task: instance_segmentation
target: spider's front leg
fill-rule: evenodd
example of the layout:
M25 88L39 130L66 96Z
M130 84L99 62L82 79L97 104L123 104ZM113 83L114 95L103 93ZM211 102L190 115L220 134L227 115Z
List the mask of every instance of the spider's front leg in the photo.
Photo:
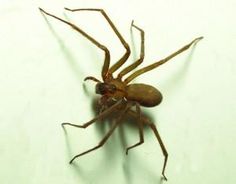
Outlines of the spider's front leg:
M82 125L80 125L69 123L68 122L62 123L63 129L65 125L67 125L79 128L86 128L90 125L96 122L96 121L105 117L112 113L113 111L117 109L117 107L121 105L123 103L122 100L120 100L109 108L102 112L97 116L91 120L87 122Z
M140 55L140 56L138 60L137 60L132 64L123 69L118 75L119 80L120 79L125 75L136 68L137 67L143 62L145 53L144 38L145 38L144 36L145 34L143 30L135 25L134 26L134 21L132 21L131 26L131 31L133 27L134 28L136 29L140 32L141 40Z
M87 33L80 28L74 24L65 20L50 13L46 11L41 8L38 9L44 14L42 15L47 15L60 21L68 25L73 29L78 32L86 38L92 43L95 45L104 52L105 55L104 62L102 69L102 72L101 72L103 80L104 80L110 75L108 69L109 71L110 61L110 53L108 49L103 45ZM69 10L68 8L67 10Z
M123 105L125 105L123 109L116 120L114 124L112 124L111 128L106 134L103 138L98 144L98 145L92 148L77 155L73 157L71 161L70 160L70 164L77 158L90 152L94 151L99 148L103 146L114 131L121 122L122 119L126 113L130 108L131 106L129 104L123 103ZM120 102L124 102L122 99ZM110 107L108 110L111 109ZM114 107L113 105L112 107ZM105 110L104 112L106 112Z
M118 30L112 21L103 9L89 8L83 8L75 9L65 8L65 10L73 12L82 11L89 11L100 12L102 15L106 20L116 35L120 41L121 43L124 47L126 51L122 57L112 66L109 69L107 74L110 75L111 75L124 64L130 55L131 51L130 52L130 48L128 44Z

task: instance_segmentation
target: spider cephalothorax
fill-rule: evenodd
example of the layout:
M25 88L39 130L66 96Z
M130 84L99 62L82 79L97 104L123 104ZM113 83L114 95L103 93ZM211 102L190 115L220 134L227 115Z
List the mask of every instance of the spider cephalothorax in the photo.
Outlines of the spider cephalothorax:
M96 88L96 93L98 94L105 95L111 97L117 98L121 98L126 96L126 85L120 81L116 80L113 80L109 82L98 82L96 85L95 90Z
M123 65L127 60L130 54L130 50L129 46L121 35L104 10L100 9L72 9L64 8L67 10L72 12L81 11L93 11L100 12L104 17L126 50L124 54L114 65L110 67L110 53L107 48L77 26L69 22L47 12L40 8L40 11L65 23L81 34L104 52L105 57L101 75L103 82L91 76L85 78L85 80L92 80L96 82L96 93L102 95L100 99L101 105L100 114L96 117L83 125L79 125L70 123L64 123L61 125L68 125L80 128L85 128L92 124L98 120L101 119L118 110L120 112L115 114L117 116L116 121L111 127L111 128L98 145L73 157L73 159L69 162L71 163L77 158L101 147L107 140L121 122L121 118L126 114L130 115L137 119L137 125L139 129L139 136L140 140L135 144L126 148L126 155L128 151L144 142L143 131L143 125L148 125L154 133L160 145L165 158L162 171L162 174L165 180L165 171L168 155L167 151L156 128L155 124L141 114L140 106L153 107L159 104L162 100L162 94L154 87L143 83L130 84L131 81L138 76L155 68L165 63L177 55L188 49L192 45L204 37L198 37L191 42L162 60L155 62L152 64L137 70L123 80L122 78L127 74L131 72L143 62L144 56L144 31L132 23L131 27L136 29L140 32L141 38L141 43L140 58L132 64L125 68L118 74L116 78L113 78L113 73ZM130 108L135 106L136 110L135 111Z
M114 84L104 83L97 83L96 86L96 93L99 94L104 95L109 94L113 95L116 91L117 89L115 85Z

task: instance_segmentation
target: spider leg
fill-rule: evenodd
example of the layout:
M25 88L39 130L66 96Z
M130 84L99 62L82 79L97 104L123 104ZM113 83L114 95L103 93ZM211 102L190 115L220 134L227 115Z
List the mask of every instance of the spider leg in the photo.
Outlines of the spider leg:
M123 102L124 101L120 100L109 108L102 112L97 116L91 120L87 122L82 125L80 125L69 123L62 123L63 128L66 124L67 125L79 128L87 128L87 127L95 122L100 119L105 117L111 113L115 110L117 110L115 109L123 103Z
M98 145L86 151L82 152L82 153L75 156L74 156L70 162L70 164L77 158L88 153L93 151L101 147L105 144L108 139L112 134L116 128L121 122L121 120L123 116L127 111L130 107L128 103L126 106L119 116L116 120L114 124L113 124L111 128L99 143Z
M108 73L111 74L114 72L123 65L128 58L130 54L130 48L129 46L117 29L114 24L103 9L86 8L80 9L73 9L65 8L66 10L74 12L77 11L96 11L101 13L107 21L115 33L126 50L125 54L110 68Z
M149 124L148 124L153 131L159 143L163 153L164 157L164 162L162 172L162 174L165 180L167 180L166 176L165 175L165 170L167 162L168 157L168 153L161 138L159 133L155 125L155 124L149 122Z
M139 32L140 30L141 37L141 41L140 54L140 58L132 64L125 68L118 74L118 78L120 78L120 79L129 72L136 68L138 66L143 62L145 53L144 42L144 34L145 34L143 30L135 25L134 24L132 20L131 27L132 29L133 27L137 29Z
M159 133L154 123L149 120L143 116L141 116L141 121L142 119L143 123L149 126L150 126L150 127L154 133L158 141L161 148L162 152L164 156L164 162L162 170L162 175L165 180L167 180L166 176L165 175L165 170L168 158L168 153L161 138ZM130 110L128 112L129 115L136 117L139 116L134 111Z
M99 48L104 51L105 55L104 64L103 63L102 74L102 78L105 79L107 75L110 63L110 53L108 49L103 45L101 44L96 40L85 32L75 25L54 15L49 13L44 10L40 8L38 9L45 14L54 18L72 27L72 29L73 29L79 32L80 33L86 38L94 44Z
M128 154L128 151L133 148L138 146L144 143L143 128L143 122L141 120L141 111L140 107L138 103L134 104L136 105L137 121L138 121L139 135L140 138L139 142L127 148L126 149L126 154Z
M163 59L152 64L142 68L138 70L133 73L123 81L127 84L131 81L138 76L151 70L165 63L174 57L186 50L192 45L198 41L202 39L203 39L203 37L199 37L195 39L191 42L175 52L170 55L164 59Z

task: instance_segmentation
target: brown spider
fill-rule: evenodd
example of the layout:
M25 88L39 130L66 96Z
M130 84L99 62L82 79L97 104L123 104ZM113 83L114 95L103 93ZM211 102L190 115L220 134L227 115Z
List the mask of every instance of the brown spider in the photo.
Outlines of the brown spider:
M129 73L142 63L144 58L144 31L132 23L131 27L133 27L140 31L141 37L141 45L140 58L132 64L125 68L114 78L112 74L125 63L130 54L130 48L113 23L103 9L94 9L90 8L82 9L74 9L64 8L67 10L72 12L81 11L96 11L102 14L115 33L126 50L125 54L112 66L110 68L110 53L108 49L88 34L75 25L69 22L47 12L40 8L39 8L41 12L47 15L59 20L72 27L72 28L80 33L104 52L105 56L104 62L101 73L103 82L91 76L85 78L84 80L91 80L96 82L96 93L102 95L99 101L101 107L99 115L83 125L79 125L68 123L62 123L62 126L67 125L73 126L79 128L86 128L98 120L108 116L109 115L117 110L119 114L115 122L111 127L111 128L97 146L92 148L73 157L73 159L69 162L72 163L76 158L86 154L99 148L105 143L120 123L123 116L126 114L137 118L137 123L139 130L140 141L135 144L125 149L128 155L128 151L144 142L143 131L143 126L148 125L154 133L159 143L164 155L164 162L162 172L163 177L166 181L165 171L168 155L168 154L154 123L153 123L142 115L141 114L140 106L149 107L157 106L162 100L162 95L155 87L145 84L139 83L133 84L129 84L134 78L159 66L186 50L192 45L204 37L199 37L167 57L161 60L140 69L134 72L123 80L123 76ZM135 105L136 111L130 109Z

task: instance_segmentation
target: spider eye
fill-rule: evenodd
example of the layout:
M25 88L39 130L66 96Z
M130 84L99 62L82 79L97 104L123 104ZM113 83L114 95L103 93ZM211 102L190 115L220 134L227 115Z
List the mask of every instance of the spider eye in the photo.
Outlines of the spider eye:
M97 83L96 86L96 92L97 94L101 94L101 95L105 94L106 90L105 89L104 83Z
M110 84L108 90L110 93L114 93L116 90L116 86L112 84Z

